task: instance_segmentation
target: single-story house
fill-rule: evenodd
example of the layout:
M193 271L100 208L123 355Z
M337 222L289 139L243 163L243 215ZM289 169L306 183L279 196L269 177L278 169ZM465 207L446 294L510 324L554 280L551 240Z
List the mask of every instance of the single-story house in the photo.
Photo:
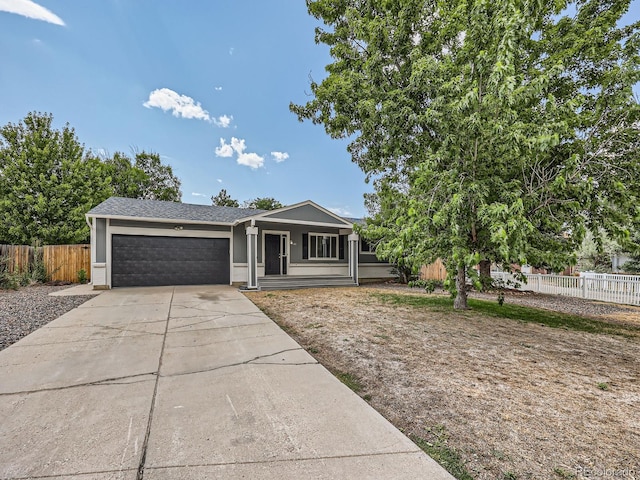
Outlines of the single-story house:
M353 285L367 279L381 279L392 277L390 265L377 259L367 243L354 232L354 219L343 218L311 201L306 201L272 211L111 197L88 212L86 218L91 230L91 251L92 283L95 290L124 286L186 285L207 284L231 284L253 289L264 287L274 280L298 281L321 278L347 281Z

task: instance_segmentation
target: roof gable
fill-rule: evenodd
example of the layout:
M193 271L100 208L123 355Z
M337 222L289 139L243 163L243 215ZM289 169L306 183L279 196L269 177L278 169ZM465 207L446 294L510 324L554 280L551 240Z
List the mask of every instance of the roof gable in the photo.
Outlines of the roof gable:
M290 222L315 223L324 224L332 224L351 227L352 223L310 201L306 201L301 203L275 210L262 213L256 217L256 219L283 220Z

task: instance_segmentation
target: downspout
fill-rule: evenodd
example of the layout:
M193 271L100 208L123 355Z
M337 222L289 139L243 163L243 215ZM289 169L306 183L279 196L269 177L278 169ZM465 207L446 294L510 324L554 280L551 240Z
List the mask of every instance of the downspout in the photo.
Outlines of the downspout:
M96 260L96 253L95 248L96 250L95 225L90 220L89 214L85 214L85 220L89 228L90 232L90 254L91 268L93 268L93 264Z
M96 260L96 250L95 252L96 244L94 224L90 220L89 214L85 214L85 221L89 228L90 232L90 255L89 276L91 284L94 285L93 273L94 269L94 264Z

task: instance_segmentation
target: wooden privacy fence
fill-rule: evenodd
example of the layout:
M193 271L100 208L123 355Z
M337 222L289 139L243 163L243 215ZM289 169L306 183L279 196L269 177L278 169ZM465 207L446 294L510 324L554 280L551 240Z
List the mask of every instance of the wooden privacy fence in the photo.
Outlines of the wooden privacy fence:
M90 269L91 265L90 256L90 245L82 244L84 245L54 245L44 246L44 261L48 275L52 281L65 281L78 282L78 272L84 269L88 280L90 277Z
M35 250L33 247L21 245L0 245L0 259L6 259L8 271L12 273L17 272L24 271L27 267L33 263Z
M91 273L90 246L86 244L78 245L48 245L41 247L42 251L43 259L49 280L55 281L78 282L78 272L84 269L89 280ZM4 257L8 258L8 268L10 272L20 272L33 265L36 259L36 248L31 246L19 245L0 245L0 257Z
M441 259L437 259L436 261L431 264L422 266L420 272L420 280L431 280L444 281L447 276L447 272L444 264Z
M536 274L526 274L527 283L522 283L508 272L492 272L492 277L503 281L511 286L515 286L520 290L525 290L556 295L562 295L623 304L640 305L640 276L599 274L593 274L579 277Z

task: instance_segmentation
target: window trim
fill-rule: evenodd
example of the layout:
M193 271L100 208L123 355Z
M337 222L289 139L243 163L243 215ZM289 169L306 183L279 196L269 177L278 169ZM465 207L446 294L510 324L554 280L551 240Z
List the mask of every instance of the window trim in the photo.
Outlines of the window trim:
M340 235L338 234L327 233L317 232L308 232L308 244L307 248L308 256L308 260L313 261L339 261L339 245ZM311 247L312 243L312 237L316 237L316 245L317 245L318 237L326 237L335 238L335 251L328 252L335 255L334 256L324 257L317 257L317 247L316 248L316 252L313 252ZM332 243L330 239L329 244L330 251Z

